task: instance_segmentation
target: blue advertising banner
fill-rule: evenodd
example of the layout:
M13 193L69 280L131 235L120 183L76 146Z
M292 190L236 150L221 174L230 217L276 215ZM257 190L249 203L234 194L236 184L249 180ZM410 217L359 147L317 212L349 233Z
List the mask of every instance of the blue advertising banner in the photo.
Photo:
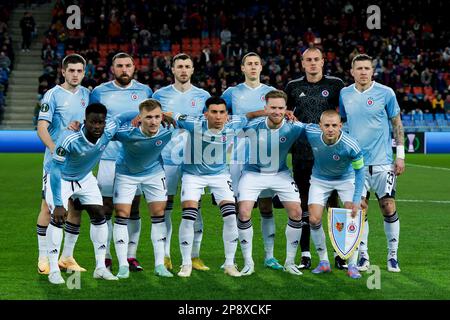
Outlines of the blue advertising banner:
M25 131L5 130L0 132L0 152L8 153L37 153L44 152L45 147L39 138L36 131Z

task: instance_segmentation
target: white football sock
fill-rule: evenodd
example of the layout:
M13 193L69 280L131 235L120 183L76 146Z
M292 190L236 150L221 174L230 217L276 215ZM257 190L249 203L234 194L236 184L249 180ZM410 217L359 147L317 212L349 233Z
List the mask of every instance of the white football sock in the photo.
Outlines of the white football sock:
M241 249L244 259L245 265L254 265L254 263L252 257L252 248L253 232L253 228L251 218L247 221L241 221L239 218L237 222L238 228L238 232Z
M106 268L105 264L106 244L108 237L108 227L106 221L102 222L95 222L99 224L93 224L91 219L90 233L90 237L93 244L96 262L96 269L101 268Z
M301 220L296 221L289 218L288 224L287 224L285 232L286 238L286 258L285 265L294 264L295 259L301 236L302 228L301 230L302 224Z
M62 225L58 227L51 223L50 223L47 229L46 237L47 243L47 255L49 260L50 268L50 273L60 271L58 264L58 259L61 245L63 237L63 232Z
M236 217L236 210L234 202L233 204L226 204L221 206L220 208L223 218L223 238L225 254L225 266L234 265L234 260L237 248L238 234L237 224Z
M322 223L320 223L316 225L314 225L310 223L310 227L311 237L315 246L317 253L319 256L320 261L329 261L326 244L325 234L323 228Z
M273 253L274 249L275 227L275 220L272 211L268 212L261 212L261 227L264 245L265 257L265 259L269 259L274 257Z
M128 266L127 256L129 237L127 225L128 219L129 218L115 217L115 221L113 229L113 237L117 259L118 257L119 266Z
M141 221L140 217L137 219L130 219L129 218L127 228L128 226L129 239L128 248L128 252L127 257L130 258L136 258L136 254L140 236L141 226Z
M159 265L164 264L165 248L165 244L167 235L167 231L165 221L165 216L151 218L152 223L151 230L151 238L153 246L154 252L155 263L155 267Z

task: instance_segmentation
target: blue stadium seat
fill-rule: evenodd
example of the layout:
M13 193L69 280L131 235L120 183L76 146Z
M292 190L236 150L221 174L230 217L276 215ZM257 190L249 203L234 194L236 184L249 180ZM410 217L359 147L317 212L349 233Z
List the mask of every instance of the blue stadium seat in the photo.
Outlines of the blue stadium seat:
M424 113L423 115L423 119L426 121L433 121L434 119L433 114L429 113Z
M412 115L410 114L402 114L401 117L402 120L412 120Z
M435 119L438 120L442 119L443 120L445 119L445 115L442 113L436 113L435 115Z
M416 112L413 116L413 118L415 121L418 120L423 120L423 114L417 113Z

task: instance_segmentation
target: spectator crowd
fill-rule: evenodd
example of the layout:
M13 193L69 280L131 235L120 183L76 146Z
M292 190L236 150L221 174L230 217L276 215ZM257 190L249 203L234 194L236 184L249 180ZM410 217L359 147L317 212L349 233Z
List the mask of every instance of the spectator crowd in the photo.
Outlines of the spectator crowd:
M9 32L9 28L8 24L13 6L13 2L6 0L0 3L0 123L2 122L6 106L6 98L8 87L10 74L13 67L14 59L13 43Z
M445 0L425 1L399 0L394 3L384 2L380 5L380 16L381 28L372 30L367 27L369 1L350 2L345 0L323 1L308 0L304 1L284 0L275 1L253 0L231 0L213 1L205 0L141 1L137 0L93 1L77 0L82 12L82 30L68 30L65 23L67 16L65 2L58 0L52 12L52 20L43 43L42 54L44 73L39 79L39 92L41 96L50 88L61 82L59 69L61 60L67 53L76 52L81 54L87 59L86 76L82 85L92 88L113 78L110 71L111 58L119 51L129 52L135 57L137 70L135 77L155 90L172 82L170 59L176 53L185 52L193 56L195 64L194 83L213 94L220 94L228 87L243 81L240 70L240 60L246 52L255 51L263 58L264 66L262 82L283 90L289 81L302 76L301 54L307 47L316 46L323 50L325 59L324 73L342 78L347 85L351 83L350 61L357 53L366 53L374 57L375 80L394 88L403 113L428 112L435 113L450 110L449 86L450 82L450 33L446 19Z

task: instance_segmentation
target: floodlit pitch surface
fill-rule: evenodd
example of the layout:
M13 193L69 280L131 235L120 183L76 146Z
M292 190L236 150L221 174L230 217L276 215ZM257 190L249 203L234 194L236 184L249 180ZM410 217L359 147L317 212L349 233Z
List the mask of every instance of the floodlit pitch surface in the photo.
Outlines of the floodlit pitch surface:
M363 274L360 280L349 279L343 271L333 269L331 274L315 275L308 270L298 277L283 272L266 269L263 265L263 248L258 210L253 212L254 238L253 248L256 273L248 277L234 278L224 275L220 268L224 260L222 236L222 221L218 208L211 205L210 196L205 196L203 202L204 235L200 256L212 270L205 272L193 271L191 278L160 278L154 275L154 261L150 236L150 220L143 200L141 205L142 227L138 256L145 270L139 273L132 273L129 279L114 281L95 280L92 276L95 265L93 248L89 236L89 221L87 213L83 212L81 232L75 251L75 256L80 265L88 269L80 278L79 289L70 289L65 285L56 286L49 283L46 276L37 274L37 251L36 220L40 205L42 162L42 154L1 154L0 159L0 204L0 299L200 299L248 299L257 300L362 299L450 299L450 278L448 274L450 251L450 155L407 155L406 173L399 178L397 188L398 210L401 226L399 258L401 273L396 274L387 272L386 267L387 248L383 227L383 221L376 202L370 201L369 220L370 224L369 251L372 265L380 267L380 273ZM285 236L286 214L281 210L275 210L276 228L275 256L283 263L285 256ZM177 273L181 260L178 243L178 228L181 216L179 199L177 197L173 217L172 258ZM236 261L241 269L244 262L239 248ZM312 243L313 268L317 265L318 259ZM328 241L328 250L331 262L334 268L332 248ZM114 272L117 273L117 261L113 248ZM65 280L72 275L62 273ZM77 285L72 277L72 287Z

